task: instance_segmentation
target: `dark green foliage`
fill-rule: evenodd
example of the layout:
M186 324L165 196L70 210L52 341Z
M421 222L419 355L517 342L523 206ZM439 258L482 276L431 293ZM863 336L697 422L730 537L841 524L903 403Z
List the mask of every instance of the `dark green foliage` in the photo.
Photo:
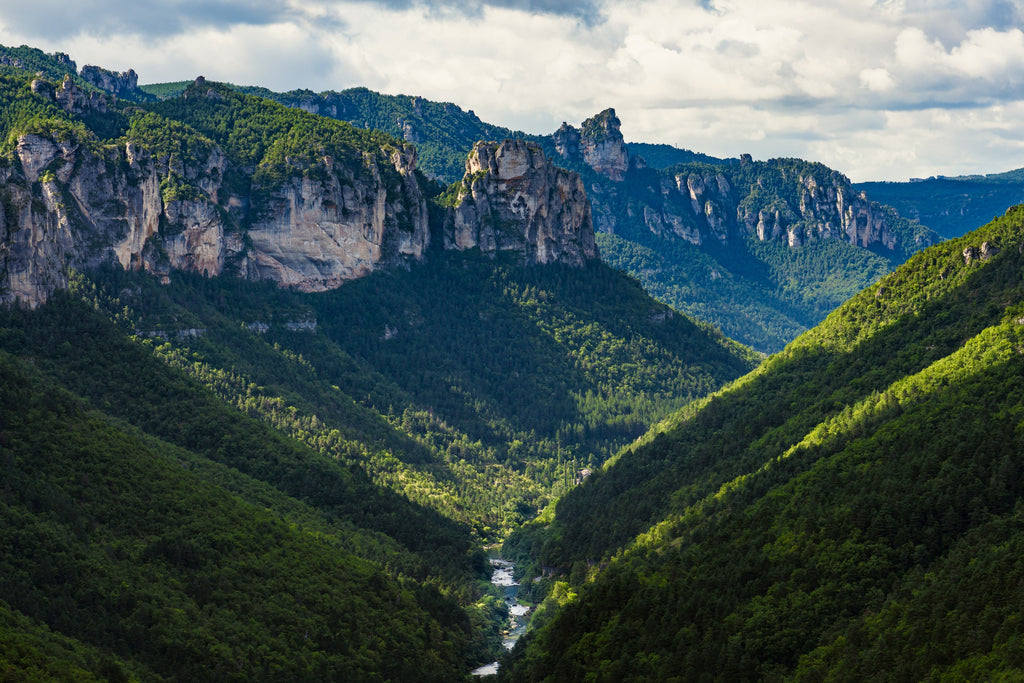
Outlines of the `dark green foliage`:
M173 288L160 288L152 279L110 270L102 275L98 304L142 335L171 342L154 344L157 355L209 386L219 397L325 454L361 468L376 482L475 527L481 538L500 538L572 483L584 466L593 467L671 409L708 392L752 366L754 355L650 299L633 281L599 264L582 270L556 266L524 267L467 254L435 254L430 261L411 270L376 274L325 294L300 295L230 279L212 280L181 274ZM196 337L179 331L201 329Z
M352 555L344 535L299 527L274 511L243 502L193 471L194 456L148 439L108 419L6 358L0 359L2 510L0 517L0 598L32 622L17 619L1 655L15 674L45 665L56 673L83 669L101 679L194 680L220 679L365 680L458 679L463 671L468 624L451 617L458 609ZM142 403L153 398L141 387L131 398Z
M140 85L139 89L161 100L173 98L180 96L194 81L179 81L166 83Z
M937 177L907 182L865 182L854 185L858 191L866 191L873 199L892 206L903 216L918 220L946 238L956 238L1001 214L1011 206L1024 202L1024 187L1021 170L982 176Z
M642 158L648 166L657 169L664 169L680 164L696 163L717 164L727 163L732 164L739 164L739 159L722 159L697 152L664 144L655 144L631 142L627 144L630 156Z
M237 87L239 91L347 122L359 128L380 130L417 146L418 167L447 186L463 179L466 156L476 141L512 137L535 140L555 162L581 174L605 226L613 226L614 234L599 232L597 237L604 261L637 277L654 296L674 307L717 326L728 336L765 352L777 351L802 331L819 322L827 312L918 250L928 230L892 215L894 248L871 251L829 238L796 250L779 243L762 244L741 236L745 228L731 228L735 233L725 245L711 239L697 247L673 234L654 234L642 219L648 210L667 212L699 228L688 197L666 195L662 186L675 186L675 174L694 172L724 175L748 211L779 209L791 219L805 189L802 179L813 178L821 188L848 181L820 164L788 159L746 163L715 158L662 145L629 145L636 152L653 156L652 168L631 168L622 182L610 182L581 161L560 157L551 136L530 135L487 124L453 104L432 102L418 97L382 95L363 88L317 94L306 90L276 93L263 88ZM320 149L319 134L304 132L296 145L274 149L266 182L274 183L295 170L280 162L284 155L308 174L316 159L303 157L303 150ZM223 123L213 127L187 119L183 100L173 100L164 114L189 121L216 140ZM443 192L436 188L428 193L443 207L453 205L457 198L456 185ZM239 136L240 149L259 150L261 144L252 136ZM154 91L169 97L184 89L183 84L165 84ZM735 223L734 208L722 206L722 216ZM818 227L813 221L797 228L814 232ZM603 130L600 115L591 122L591 128Z
M1022 453L1024 449L1024 211L1017 210L964 238L926 250L858 296L731 388L680 414L559 502L552 524L515 536L508 545L576 577L578 597L534 634L503 671L508 680L614 680L626 674L633 680L971 680L1019 676L1021 666L1020 573L1014 550L1024 543ZM963 250L986 242L1000 249L989 261L965 260ZM586 580L577 565L603 567Z

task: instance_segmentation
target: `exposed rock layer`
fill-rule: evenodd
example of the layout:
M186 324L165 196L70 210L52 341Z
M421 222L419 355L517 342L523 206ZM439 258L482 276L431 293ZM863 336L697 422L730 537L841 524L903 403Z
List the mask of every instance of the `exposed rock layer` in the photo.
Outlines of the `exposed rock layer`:
M221 184L229 163L216 146L195 167L177 168L198 191L189 199L162 195L161 184L169 175L169 159L156 157L131 141L122 147L99 149L33 134L20 136L12 162L0 168L0 267L0 302L35 307L67 284L68 270L114 261L127 269L143 269L166 277L174 270L188 270L211 276L229 272L252 279L265 279L305 291L325 290L379 267L421 257L429 244L426 202L414 175L415 155L411 147L393 154L366 154L360 172L335 167L328 158L313 176L297 175L257 199L229 194Z
M212 276L228 273L254 280L266 280L304 291L322 291L381 268L421 259L429 247L431 232L427 202L416 175L416 151L411 145L386 146L374 151L357 152L343 163L327 155L291 168L290 174L272 187L260 187L251 170L234 167L220 147L208 142L189 156L157 154L137 140L106 146L61 134L21 134L12 156L0 168L0 303L35 307L68 282L69 270L114 262L126 269L143 269L168 279L176 269ZM457 249L516 250L529 262L545 263L557 261L578 265L597 257L590 209L580 176L554 167L535 143L479 143L467 162L466 194L447 218L444 246ZM35 96L47 98L71 112L102 108L107 102L99 93L85 93L68 78L59 86L40 78L32 85ZM215 97L220 93L199 78L189 96ZM223 179L235 177L229 188Z
M521 140L507 140L501 143L481 142L476 144L467 161L461 194L446 223L444 247L456 249L478 248L483 251L514 250L521 252L527 262L538 263L561 262L579 266L597 256L590 205L582 182L578 174L553 166L538 144Z

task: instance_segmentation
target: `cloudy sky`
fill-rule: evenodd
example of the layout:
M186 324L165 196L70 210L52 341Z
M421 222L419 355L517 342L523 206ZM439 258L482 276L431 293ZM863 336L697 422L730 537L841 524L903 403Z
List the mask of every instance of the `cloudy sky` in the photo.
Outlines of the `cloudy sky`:
M66 52L79 63L138 72L141 83L206 78L275 89L339 90L359 85L390 94L415 94L472 109L485 121L535 133L551 133L563 120L575 124L607 107L616 108L627 141L661 142L719 156L798 157L821 161L858 181L997 172L1024 166L1024 0L511 0L74 0L5 0L0 6L0 44Z

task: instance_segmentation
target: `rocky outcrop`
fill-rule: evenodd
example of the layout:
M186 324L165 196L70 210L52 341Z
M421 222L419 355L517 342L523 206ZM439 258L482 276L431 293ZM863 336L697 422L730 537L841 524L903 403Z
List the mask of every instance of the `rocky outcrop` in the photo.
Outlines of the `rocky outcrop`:
M131 140L120 146L102 146L70 137L64 132L57 134L24 134L19 137L12 157L0 169L0 303L36 307L68 282L69 271L107 262L168 277L178 269L212 276L229 273L308 291L326 290L381 267L421 258L429 244L428 206L415 175L416 154L411 146L364 153L358 162L342 164L325 155L314 168L296 168L293 175L274 187L260 189L250 197L228 192L222 180L233 171L224 153L215 144L197 152L189 161L158 154ZM66 92L82 92L72 85Z
M537 143L507 139L502 143L478 142L468 158L460 192L446 222L444 233L445 247L460 250L478 248L485 252L512 250L520 252L528 263L560 262L578 266L597 257L591 209L583 184L578 174L554 166Z
M31 82L31 91L54 102L59 107L72 114L81 114L93 111L104 114L107 110L107 99L102 93L94 91L83 91L73 80L71 76L67 75L59 86L55 86L47 80L38 78Z
M84 65L81 70L80 75L82 79L94 86L108 93L123 97L136 94L138 90L138 76L133 69L119 73L91 65Z
M676 170L670 179L662 173L659 191L647 195L658 199L644 203L641 213L636 206L629 209L629 215L641 218L641 224L649 231L662 236L672 235L698 245L712 240L723 243L748 235L762 241L781 241L793 248L821 239L839 239L861 247L880 248L907 255L934 242L936 235L924 229L915 230L899 219L892 211L856 192L846 177L819 164L790 160L757 162L747 159L744 164L727 166L694 166L689 170ZM590 188L597 212L616 214L615 195ZM620 231L625 227L617 223L611 229ZM607 205L602 203L605 196L612 197Z
M580 131L563 122L562 126L552 136L555 148L560 155L567 160L582 162L599 174L613 181L623 181L630 164L628 152L620 129L620 122L613 109L610 108L583 122Z
M251 277L270 280L305 291L319 291L336 287L345 281L363 276L380 266L421 258L429 245L428 213L425 199L414 176L415 151L408 147L392 156L390 169L382 168L376 156L365 154L362 176L354 176L350 169L336 168L331 158L323 159L327 180L314 180L309 177L295 177L273 193L247 233L252 246L248 272ZM384 177L392 175L391 184Z

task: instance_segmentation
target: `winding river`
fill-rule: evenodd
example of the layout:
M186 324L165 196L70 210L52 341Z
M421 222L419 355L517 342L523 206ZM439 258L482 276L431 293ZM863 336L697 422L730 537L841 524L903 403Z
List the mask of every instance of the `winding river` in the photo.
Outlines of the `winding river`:
M517 597L520 584L514 579L514 563L502 559L492 558L490 562L493 568L491 583L503 588L510 615L508 628L503 633L502 641L505 648L510 651L525 631L527 626L527 620L523 618L528 614L530 608L519 604ZM496 674L499 667L499 662L494 662L473 670L471 674L475 676L487 676Z

